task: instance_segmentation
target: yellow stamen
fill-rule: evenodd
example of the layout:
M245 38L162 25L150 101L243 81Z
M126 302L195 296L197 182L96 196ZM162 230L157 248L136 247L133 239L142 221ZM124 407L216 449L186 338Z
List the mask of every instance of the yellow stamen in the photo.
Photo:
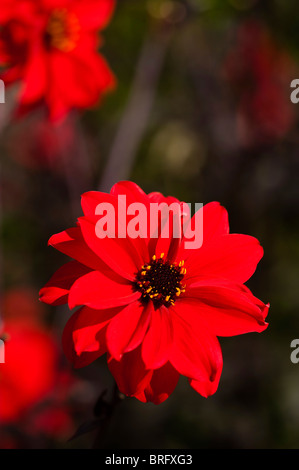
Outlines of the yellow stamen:
M81 29L79 21L76 15L66 9L55 9L50 17L46 31L50 46L51 46L64 52L71 52L76 46L78 42L80 35L80 29Z

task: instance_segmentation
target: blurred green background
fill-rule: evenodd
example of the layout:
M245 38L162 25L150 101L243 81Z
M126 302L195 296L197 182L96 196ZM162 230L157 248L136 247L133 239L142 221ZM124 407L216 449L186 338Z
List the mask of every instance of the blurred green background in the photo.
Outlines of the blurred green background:
M290 361L290 342L299 336L299 127L299 106L291 103L291 81L299 76L299 3L294 0L197 0L182 1L160 0L119 0L113 20L104 33L105 40L102 51L117 78L117 87L96 109L88 111L82 116L71 115L66 127L53 130L43 123L39 111L16 123L8 123L3 130L1 139L2 267L2 293L24 285L39 290L66 258L46 245L50 235L73 225L80 214L80 196L85 190L108 189L119 179L132 179L147 192L159 191L191 203L218 201L228 209L231 232L249 234L258 238L266 252L248 286L258 298L271 304L268 329L261 335L255 333L231 338L220 338L224 360L223 373L217 393L208 399L201 398L182 377L177 388L166 402L158 406L140 403L134 399L126 399L117 407L103 440L103 448L299 448L299 366ZM83 392L72 401L75 428L91 417L98 394L114 386L103 357L95 363L74 373L83 382ZM67 308L48 307L45 316L46 324L57 331L58 339L70 314ZM33 441L26 446L89 448L92 441L92 433L71 441Z

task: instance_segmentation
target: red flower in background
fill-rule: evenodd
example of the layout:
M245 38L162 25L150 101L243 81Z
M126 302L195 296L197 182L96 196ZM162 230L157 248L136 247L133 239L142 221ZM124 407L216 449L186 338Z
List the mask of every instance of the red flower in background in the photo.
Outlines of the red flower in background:
M23 321L19 322L14 322L6 321L4 327L5 334L8 335L8 339L5 343L5 364L1 364L0 389L0 424L13 422L21 417L20 416L48 394L50 390L54 387L56 378L58 354L58 349L56 344L49 334L38 327L31 325L26 327Z
M117 196L126 195L127 204L134 202L142 203L149 210L150 203L154 202L170 204L177 200L158 193L145 194L135 183L123 182L115 185L109 194L97 192L88 192L82 196L83 217L79 218L77 226L52 236L48 243L74 259L58 270L40 293L41 300L52 305L59 305L67 302L70 308L81 306L68 321L63 334L63 345L66 356L79 368L87 365L107 352L108 364L121 392L129 396L134 396L143 402L151 401L157 404L165 400L174 390L180 375L186 376L194 389L206 398L217 390L222 368L222 355L217 336L230 336L254 331L261 332L267 327L265 320L269 307L256 298L244 284L253 274L259 261L263 255L263 250L256 239L245 235L229 234L227 211L216 202L203 206L203 246L198 249L186 249L183 239L162 236L143 238L98 238L94 229L100 217L95 215L96 207L103 202L110 202L115 208L117 221Z
M0 338L4 338L5 363L0 364L0 447L5 449L6 445L1 439L5 432L5 426L17 426L19 433L22 429L26 435L43 434L53 438L65 435L73 431L73 421L66 403L66 398L74 381L69 372L60 365L60 350L55 336L43 325L42 318L44 313L41 304L37 303L32 289L26 288L18 288L7 292L2 300L2 304L4 315L4 323L0 329ZM12 446L19 445L12 437Z
M225 73L233 88L238 104L237 114L240 137L243 144L247 145L268 143L284 137L291 128L295 118L292 105L289 98L291 81L294 75L294 64L287 52L275 44L266 28L261 24L255 21L247 21L237 31L235 45L225 61Z
M1 5L0 20L0 63L6 68L1 77L5 83L9 84L21 81L18 114L23 114L42 102L47 104L52 121L63 118L71 109L83 109L96 105L102 94L114 85L114 78L104 58L97 52L100 44L98 32L104 28L110 20L115 4L114 0L43 0L7 0Z
M76 164L76 159L74 155L78 148L78 129L72 115L68 115L64 120L58 122L52 123L46 118L28 119L20 121L9 129L10 134L6 144L12 158L20 165L30 170L41 169L48 169L55 173L65 172L65 164ZM23 142L22 146L18 145L21 140Z

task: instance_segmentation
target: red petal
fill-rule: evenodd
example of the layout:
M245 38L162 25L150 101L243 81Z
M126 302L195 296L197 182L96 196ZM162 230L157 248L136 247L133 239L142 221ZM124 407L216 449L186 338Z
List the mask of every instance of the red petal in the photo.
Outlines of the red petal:
M216 337L212 335L209 331L203 327L195 332L181 315L185 316L189 311L186 309L178 309L176 304L171 310L173 314L174 337L173 346L170 357L170 361L177 371L181 374L192 379L198 380L205 383L213 383L218 375L219 371L222 367L222 355L220 346Z
M126 307L117 315L111 321L107 330L107 343L109 351L114 358L119 361L123 355L124 352L128 352L139 346L143 339L148 327L152 308L150 303L145 309L139 302L134 302Z
M155 254L158 258L163 252L171 263L175 258L177 253L180 246L182 233L181 228L181 207L180 203L175 202L175 206L172 207L165 215L162 219L160 232L157 241L155 249Z
M213 381L207 380L209 381L201 381L192 379L188 379L191 386L195 390L201 395L206 398L212 395L217 391L222 371L222 367L219 367L213 380Z
M98 256L112 269L121 276L133 281L136 273L142 266L142 260L138 264L137 257L137 252L128 239L112 238L107 237L102 239L98 238L96 234L96 228L97 218L85 217L81 217L79 221L83 236L87 244L94 253Z
M82 32L80 39L75 49L67 54L58 50L52 50L48 57L48 73L50 77L49 84L45 97L50 113L51 120L55 121L63 119L68 112L73 109L83 109L97 105L102 94L112 88L115 84L115 80L112 73L103 57L97 53L95 38L87 33ZM68 87L63 86L67 81Z
M62 343L65 355L74 365L77 368L83 367L89 364L105 353L107 349L105 337L107 325L112 317L119 312L119 309L111 309L99 311L83 307L73 314L65 326L62 337Z
M116 209L117 205L117 199L109 194L103 192L97 191L91 191L84 193L81 197L81 204L84 215L89 216L95 216L97 207L99 204L106 203L112 204Z
M115 379L120 392L128 396L135 396L143 392L150 381L153 373L151 370L146 370L143 362L141 358L141 352L139 347L130 352L124 354L121 360L117 361L110 356L108 360L108 366Z
M120 240L121 244L127 243L126 249L131 255L135 262L135 264L139 269L144 263L149 261L149 256L147 247L146 238L130 238L127 228L131 216L127 215L128 205L132 203L141 202L146 208L148 204L148 200L141 198L146 196L138 186L130 182L122 182L114 186L111 191L112 194L108 194L94 191L85 193L82 197L82 208L85 215L95 219L95 225L98 220L96 216L98 204L111 204L113 207L115 215L114 223L116 238L118 235L118 226L120 225L126 236L129 241L127 242ZM126 196L126 205L122 206L122 202L118 201L118 196ZM143 200L138 202L138 197L140 198ZM123 213L119 214L120 209Z
M89 249L84 240L82 236L81 231L79 227L75 227L56 234L51 237L48 244L52 246L66 255L78 261L82 264L89 267L89 268L101 271L107 271L107 267L100 258L97 257L93 251Z
M73 86L77 95L69 97L69 101L73 107L84 108L98 104L103 93L113 90L116 84L116 80L104 57L97 52L98 47L97 36L86 34L82 34L77 46L69 55L70 62L69 73L76 73L76 76L71 77Z
M90 269L76 261L72 261L60 267L47 283L40 291L40 300L48 304L51 304L55 306L60 305L67 303L69 291L74 282L80 277L88 273Z
M173 367L169 362L162 367L154 371L152 378L150 382L143 391L139 395L135 395L136 398L143 402L152 402L157 405L161 403L167 399L173 392L178 382L180 375Z
M228 215L226 209L217 202L212 202L203 206L199 211L202 211L202 215L203 225L202 229L203 231L203 246L223 235L227 235L229 231ZM178 260L186 259L191 256L199 250L190 248L185 249L185 242L190 240L183 236L181 247L177 256ZM194 228L194 216L190 223L192 228Z
M137 203L142 204L146 209L147 213L147 217L144 223L146 226L146 237L142 238L138 237L134 239L131 239L136 248L140 254L141 258L142 264L149 261L149 254L147 244L147 240L149 236L150 222L149 213L150 215L149 206L149 199L145 192L135 183L130 181L122 181L117 183L113 186L111 190L111 194L115 197L122 196L126 196L126 211L129 205ZM132 220L132 216L127 216L127 224L131 218Z
M114 196L125 195L127 199L127 203L130 204L136 202L143 203L147 208L149 205L149 199L146 193L135 183L131 181L122 181L115 184L111 189L110 194Z
M168 361L173 339L173 329L170 314L167 308L161 307L162 309L152 310L150 322L150 326L142 344L142 358L145 364L148 369L157 369L164 365Z
M13 5L11 1L12 0L2 0L1 4L0 17L0 21L2 24L8 21L11 16L13 13Z
M99 30L104 28L110 20L114 10L115 6L115 0L88 0L83 3L79 1L75 3L73 10L79 18L81 28L85 30L91 30L95 29Z
M219 280L217 285L206 285L206 280L201 283L197 283L195 288L189 288L186 292L186 297L177 302L176 307L182 311L187 311L186 320L192 324L195 329L197 324L199 330L201 322L206 323L211 331L217 336L230 336L252 332L261 332L265 330L268 325L264 320L268 311L268 307L257 299L249 292L238 286L231 285L227 286L221 286Z
M155 222L155 224L149 219L151 223L150 230L149 250L151 255L155 254L158 258L163 252L167 257L171 262L175 257L180 245L182 233L181 218L182 203L176 199L171 197L165 197L159 193L152 193L149 195L151 204L156 206L154 212L158 218Z
M151 192L153 193L149 193L148 196L150 200L150 202L158 203L159 204L163 202L165 202L169 205L175 202L176 203L180 203L180 202L177 198L170 196L164 196L162 193L158 192Z
M46 90L47 83L47 79L45 71L46 63L46 58L43 50L37 42L33 47L33 49L30 54L24 70L23 82L23 86L21 91L20 102L20 106L25 105L26 106L37 102L43 98Z
M74 86L74 74L73 65L70 59L70 55L54 49L48 56L48 74L50 78L47 92L45 96L45 100L48 107L51 120L53 122L63 119L69 111L74 105L72 96L77 96L77 90ZM63 86L67 81L68 87ZM63 71L63 81L62 78L61 71Z
M228 216L226 209L217 202L212 202L203 206L203 239L204 243L208 242L214 238L219 236L224 235L229 233L229 229Z
M110 308L123 305L127 305L140 297L140 292L134 292L131 283L120 283L114 280L97 271L93 271L79 278L73 285L70 290L69 297L69 308L71 309L80 305L85 305L95 309L99 309Z
M204 278L221 278L241 284L245 282L252 276L256 269L258 263L263 255L263 249L256 238L247 235L231 234L215 238L212 242L193 252L192 256L187 259L185 266L187 270L187 274L186 278L191 282L194 276L194 282Z

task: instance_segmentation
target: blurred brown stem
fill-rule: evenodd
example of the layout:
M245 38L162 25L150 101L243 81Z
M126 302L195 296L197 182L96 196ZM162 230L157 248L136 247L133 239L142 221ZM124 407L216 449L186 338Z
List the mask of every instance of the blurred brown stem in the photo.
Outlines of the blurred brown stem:
M91 168L89 156L86 146L85 137L84 133L82 129L79 117L76 113L72 113L67 119L69 119L69 124L72 128L75 135L74 142L67 148L63 145L60 144L59 128L56 128L57 136L57 141L60 146L60 154L65 173L65 179L69 195L70 209L75 220L76 220L81 211L81 207L80 200L82 193L90 189L91 183Z
M95 408L95 415L103 418L100 426L97 431L94 443L92 449L99 449L103 448L103 443L105 436L107 432L117 405L123 400L124 396L120 393L116 383L114 385L113 394L110 402L108 403L103 400L105 393L100 396Z
M118 181L126 179L130 176L131 170L141 141L146 130L156 95L157 88L163 67L164 61L171 35L171 29L169 27L162 31L156 31L145 39L136 68L136 73L133 82L127 105L119 125L116 135L99 187L100 191L110 191L111 187Z

